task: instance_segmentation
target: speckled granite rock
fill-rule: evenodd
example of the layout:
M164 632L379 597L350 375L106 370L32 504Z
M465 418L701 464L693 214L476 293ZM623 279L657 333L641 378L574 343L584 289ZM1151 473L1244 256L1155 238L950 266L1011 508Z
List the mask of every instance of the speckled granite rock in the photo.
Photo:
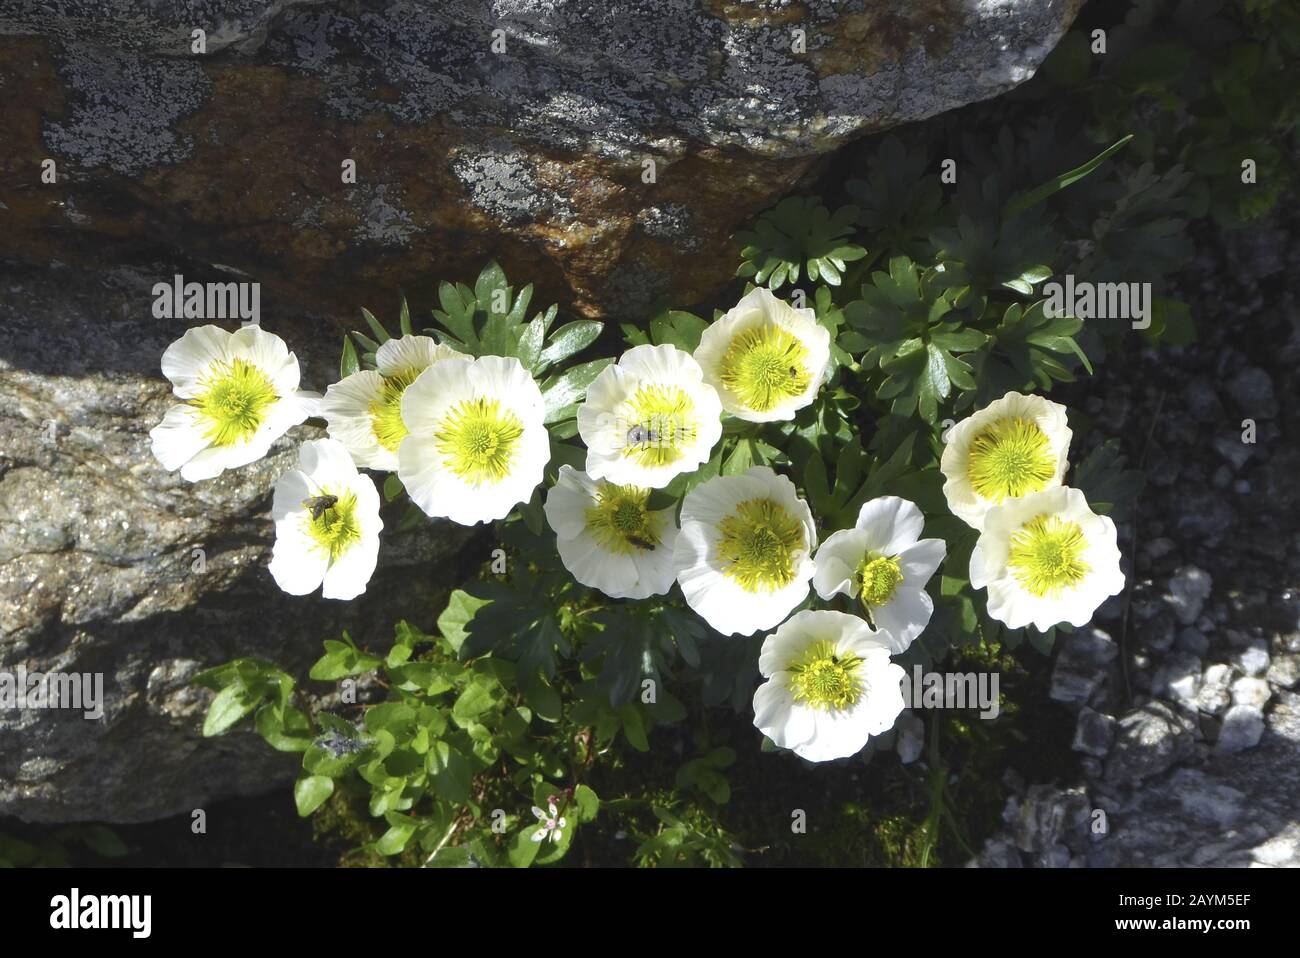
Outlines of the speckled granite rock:
M435 262L442 276L472 276L489 256L540 283L542 294L594 315L645 316L658 299L686 306L715 291L735 267L725 243L736 227L789 190L813 161L855 135L922 118L1005 90L1029 77L1069 24L1082 0L747 0L439 0L435 2L264 0L10 0L0 11L0 123L7 137L0 165L0 248L39 260L111 255L142 261L158 246L178 248L202 262L228 264L338 315L397 287L417 288ZM39 180L45 157L59 163L58 183ZM192 53L193 30L206 30L206 53ZM356 161L356 184L341 182L345 159Z
M0 673L30 670L103 674L104 716L96 721L67 709L0 709L0 813L34 821L138 821L189 811L219 797L263 791L291 779L297 763L246 732L206 741L199 734L210 693L187 684L197 670L246 654L301 668L319 655L320 641L347 627L364 636L367 612L379 643L397 616L428 623L455 573L439 574L439 563L468 539L461 527L429 524L407 533L384 532L380 567L364 598L353 604L284 596L265 570L274 528L267 516L274 479L295 462L297 444L317 431L304 425L291 431L264 461L192 486L153 461L147 433L173 400L157 369L162 349L184 329L183 322L158 320L136 306L154 278L125 269L88 274L66 266L30 271L0 262L0 610ZM291 341L304 363L304 385L323 386L336 357L293 335ZM203 549L203 572L196 571L196 549Z

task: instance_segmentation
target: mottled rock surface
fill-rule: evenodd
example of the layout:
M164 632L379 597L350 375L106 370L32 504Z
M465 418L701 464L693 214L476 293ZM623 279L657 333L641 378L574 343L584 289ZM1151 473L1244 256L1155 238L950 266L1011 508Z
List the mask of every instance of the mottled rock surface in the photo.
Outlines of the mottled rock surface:
M112 255L142 261L158 246L179 248L201 262L227 264L337 315L432 279L472 276L489 256L540 283L543 294L594 315L644 317L660 301L686 306L716 291L735 267L726 239L740 224L787 192L816 159L851 138L1000 93L1029 77L1074 17L1082 0L925 0L916 4L867 0L439 0L431 2L12 0L0 10L0 125L7 143L0 160L0 248L36 260ZM41 183L41 161L57 161L58 182ZM343 161L356 161L356 182L343 183ZM206 31L206 53L193 53L195 29Z
M150 455L148 432L173 400L157 369L161 352L184 324L154 319L135 305L152 280L128 269L89 273L64 266L32 271L0 263L0 630L0 671L103 673L104 715L96 721L68 709L0 709L0 813L35 821L139 821L187 811L221 797L262 791L292 778L298 758L271 751L255 736L243 731L205 742L199 732L211 693L188 684L195 671L241 656L256 656L302 671L320 653L320 642L346 628L381 642L396 617L428 622L456 574L440 564L469 538L461 527L429 523L406 534L393 532L398 516L386 515L380 567L364 598L353 604L284 596L264 569L274 532L268 516L273 481L296 461L297 443L316 434L313 427L297 426L260 462L194 486L163 470ZM336 358L332 341L324 354L307 341L303 384L321 389Z

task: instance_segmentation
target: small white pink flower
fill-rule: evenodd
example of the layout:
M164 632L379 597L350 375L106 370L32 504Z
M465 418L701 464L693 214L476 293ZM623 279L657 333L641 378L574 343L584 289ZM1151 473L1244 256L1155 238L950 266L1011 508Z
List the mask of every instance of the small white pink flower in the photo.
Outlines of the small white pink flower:
M532 842L541 842L549 836L553 842L558 843L562 841L562 831L566 826L566 819L560 816L555 801L551 799L546 810L536 806L532 806L532 811L539 821L541 826L531 836Z

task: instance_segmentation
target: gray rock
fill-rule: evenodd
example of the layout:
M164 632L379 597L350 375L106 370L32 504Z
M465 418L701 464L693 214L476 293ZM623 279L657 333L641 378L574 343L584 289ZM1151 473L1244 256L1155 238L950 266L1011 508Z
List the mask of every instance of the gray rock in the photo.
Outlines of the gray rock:
M1295 687L1300 681L1300 655L1293 653L1286 653L1273 658L1267 673L1267 681L1274 685L1289 689Z
M1300 825L1293 824L1285 833L1271 837L1266 841L1249 850L1254 863L1264 866L1292 868L1300 867Z
M1232 679L1232 670L1230 666L1220 663L1216 663L1207 667L1202 677L1201 687L1196 700L1197 707L1203 712L1216 716L1222 714L1231 704L1230 686Z
M1210 383L1201 378L1193 378L1188 384L1184 391L1187 411L1199 422L1217 424L1221 424L1226 414L1221 401Z
M1244 677L1239 679L1232 684L1232 701L1234 706L1242 706L1261 711L1267 703L1271 695L1271 690L1267 681L1259 678L1249 677Z
M1080 710L1076 726L1075 735L1072 746L1073 750L1102 759L1108 754L1114 739L1116 723L1114 717L1086 707Z
M1180 651L1169 654L1164 660L1153 681L1153 691L1173 699L1182 704L1193 707L1201 688L1202 663L1200 658L1190 653Z
M1247 463L1254 453L1255 446L1241 441L1239 436L1228 437L1218 436L1212 442L1213 448L1226 460L1231 464L1234 470L1239 470Z
M1263 640L1258 640L1253 642L1234 657L1234 663L1246 676L1258 676L1267 672L1270 662L1267 643Z
M1073 705L1086 704L1105 678L1110 665L1118 655L1118 649L1112 638L1104 631L1094 628L1084 628L1065 636L1053 670L1050 695L1053 700Z
M1208 573L1194 566L1182 566L1169 582L1169 593L1166 600L1172 608L1180 623L1185 626L1195 623L1212 590L1212 578Z
M1090 805L1086 792L1080 787L1062 790L1050 785L1035 785L1030 787L1020 807L1013 831L1016 847L1027 853L1044 853L1063 842L1081 847L1086 838Z
M0 61L23 65L0 71L5 90L40 77L43 96L0 102L6 152L38 172L40 158L55 155L62 174L49 202L7 215L0 249L21 254L37 235L75 251L120 241L125 230L200 257L219 246L221 261L288 285L321 308L381 274L396 288L419 263L451 259L465 268L511 246L537 279L571 290L593 316L621 308L631 318L651 294L671 283L683 305L710 294L728 280L733 264L697 255L787 192L814 159L859 136L996 95L1030 78L1082 6L1080 0L973 3L946 0L904 10L832 0L733 3L678 0L370 0L361 4L339 0L59 0L12 0L0 9ZM303 142L322 147L296 155L294 175L248 174L255 157L287 154ZM356 160L358 182L340 190L340 162ZM190 30L208 30L207 54L190 54ZM641 179L647 158L657 164L654 182Z
M1241 413L1249 418L1268 419L1274 418L1279 410L1272 380L1266 371L1258 367L1250 366L1239 371L1227 384L1228 391Z
M442 565L468 537L460 527L428 523L408 533L394 533L397 516L387 512L380 566L362 599L349 603L281 594L265 568L274 534L268 514L273 481L296 463L297 444L320 431L302 425L276 443L266 460L193 486L161 468L150 452L148 432L173 400L157 366L163 350L185 327L150 318L150 275L51 268L38 273L9 270L0 299L0 327L6 331L0 371L0 671L32 670L103 674L104 716L95 721L67 709L0 710L0 813L34 821L139 821L185 812L225 796L257 793L292 780L298 757L273 751L247 730L205 740L199 732L211 693L189 684L196 671L241 656L263 657L300 676L321 651L320 641L347 627L358 640L385 648L397 617L429 622L456 569ZM301 335L290 340L304 362L304 385L320 387L337 360ZM271 331L282 332L288 317L277 316Z
M1020 868L1025 866L1021 854L1014 844L1008 840L995 840L989 839L977 859L969 863L969 867L996 868Z
M1222 727L1216 745L1217 750L1224 752L1236 752L1255 747L1261 741L1265 728L1264 718L1259 708L1247 705L1234 705L1225 714Z
M1116 741L1107 761L1104 774L1106 782L1111 785L1140 781L1163 772L1179 761L1190 755L1194 747L1193 725L1162 703L1153 702L1122 717L1118 724Z

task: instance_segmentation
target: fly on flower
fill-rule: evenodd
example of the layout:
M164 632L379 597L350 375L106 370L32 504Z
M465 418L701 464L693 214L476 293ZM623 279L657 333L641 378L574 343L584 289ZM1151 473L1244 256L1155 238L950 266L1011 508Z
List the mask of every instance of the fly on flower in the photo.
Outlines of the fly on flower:
M306 595L321 587L325 598L350 599L364 592L376 565L382 521L379 515L380 501L373 480L358 471L343 444L328 439L305 442L300 450L299 468L283 475L276 485L272 508L276 537L269 569L280 588L291 595Z
M690 355L672 345L640 345L625 352L618 362L605 368L592 383L577 413L578 430L588 448L585 471L593 478L646 488L662 488L680 474L692 472L708 460L711 450L721 437L721 403L715 390L704 382L702 370Z

